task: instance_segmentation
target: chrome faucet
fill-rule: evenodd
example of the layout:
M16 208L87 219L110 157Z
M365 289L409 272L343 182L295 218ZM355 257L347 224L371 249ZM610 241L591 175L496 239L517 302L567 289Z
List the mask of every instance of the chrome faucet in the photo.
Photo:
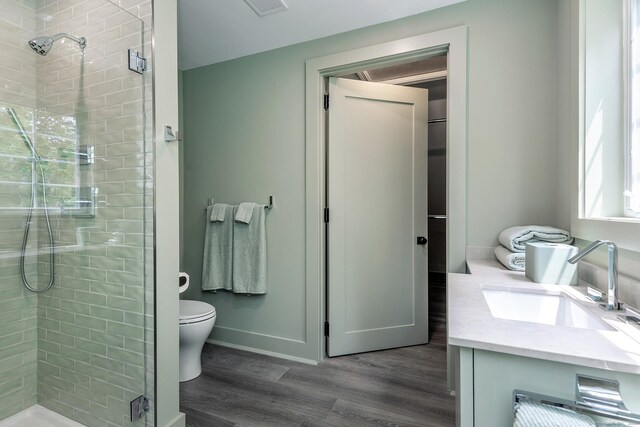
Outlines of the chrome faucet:
M582 251L568 260L569 263L574 264L597 248L602 245L607 245L608 249L608 280L607 301L605 305L606 310L622 310L622 303L618 301L618 291L617 283L618 279L617 266L618 252L616 244L607 240L596 240Z

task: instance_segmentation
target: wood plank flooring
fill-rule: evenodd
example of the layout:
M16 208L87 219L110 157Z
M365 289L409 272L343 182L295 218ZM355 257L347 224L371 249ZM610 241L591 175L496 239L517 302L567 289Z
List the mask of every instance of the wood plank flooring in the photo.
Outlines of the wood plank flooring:
M455 426L455 399L449 396L446 384L446 340L444 275L430 275L430 344L331 358L316 367L267 356L206 344L203 354L203 374L190 382L181 383L181 411L185 413L189 427L241 426Z

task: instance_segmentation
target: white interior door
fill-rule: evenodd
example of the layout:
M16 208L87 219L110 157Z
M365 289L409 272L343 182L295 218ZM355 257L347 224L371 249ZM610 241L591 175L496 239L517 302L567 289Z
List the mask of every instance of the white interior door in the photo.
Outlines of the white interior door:
M426 343L428 339L428 278L426 242L418 242L419 237L427 237L427 122L428 90L383 84L333 78L329 82L330 100L328 142L328 207L331 214L327 232L328 262L328 319L329 323L328 354L332 356Z

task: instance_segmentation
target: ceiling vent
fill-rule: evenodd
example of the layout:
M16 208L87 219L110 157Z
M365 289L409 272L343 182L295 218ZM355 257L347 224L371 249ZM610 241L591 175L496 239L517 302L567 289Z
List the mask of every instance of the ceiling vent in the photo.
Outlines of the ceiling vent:
M262 17L263 16L288 9L288 7L283 0L245 0L246 3L254 10L256 14Z

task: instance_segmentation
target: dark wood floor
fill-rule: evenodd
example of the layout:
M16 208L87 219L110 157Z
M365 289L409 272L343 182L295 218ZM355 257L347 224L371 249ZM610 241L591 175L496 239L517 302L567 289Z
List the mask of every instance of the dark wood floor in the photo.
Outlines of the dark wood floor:
M207 344L203 353L203 374L195 380L181 384L181 411L187 415L187 426L397 426L453 426L455 422L455 404L446 387L446 355L445 294L444 275L430 276L430 344L333 358L314 366Z

